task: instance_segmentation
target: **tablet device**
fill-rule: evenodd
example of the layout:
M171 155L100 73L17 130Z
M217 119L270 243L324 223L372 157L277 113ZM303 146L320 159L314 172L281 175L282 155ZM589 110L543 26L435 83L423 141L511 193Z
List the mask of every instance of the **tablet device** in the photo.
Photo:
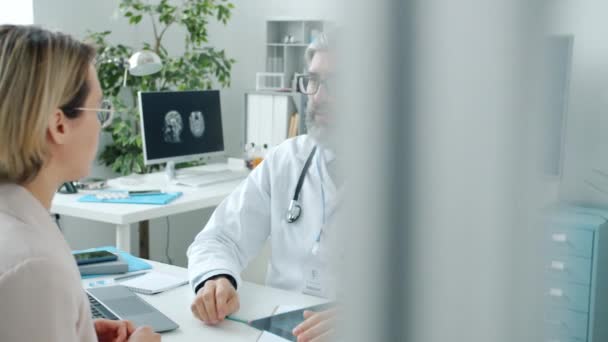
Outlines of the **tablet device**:
M304 311L313 311L318 312L327 310L333 307L334 303L326 303L283 313L255 320L250 322L251 326L260 330L266 331L291 341L297 342L296 338L292 333L293 329L299 324L304 321L303 315Z

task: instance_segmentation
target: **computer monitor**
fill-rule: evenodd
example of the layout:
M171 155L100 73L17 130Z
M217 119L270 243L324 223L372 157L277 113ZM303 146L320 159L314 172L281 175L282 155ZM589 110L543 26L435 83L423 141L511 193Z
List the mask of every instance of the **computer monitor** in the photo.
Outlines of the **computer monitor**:
M141 122L144 159L146 165L162 163L173 163L197 160L204 157L220 155L224 155L224 144L219 91L215 90L207 91L175 91L153 92L139 92L138 97Z

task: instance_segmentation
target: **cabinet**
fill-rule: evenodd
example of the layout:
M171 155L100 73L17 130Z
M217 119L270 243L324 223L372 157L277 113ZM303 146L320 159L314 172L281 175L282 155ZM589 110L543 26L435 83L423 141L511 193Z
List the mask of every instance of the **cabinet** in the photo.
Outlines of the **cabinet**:
M307 67L304 55L307 47L323 32L328 29L329 22L321 20L283 19L276 19L266 21L266 61L265 72L256 73L256 90L247 92L245 96L245 143L248 147L252 142L257 146L267 145L271 147L277 145L287 138L289 131L295 131L295 135L306 133L305 117L307 102L307 96L301 94L296 91L295 80L298 75L306 72ZM297 120L293 130L292 123L293 119Z
M245 94L246 112L245 125L246 129L245 134L245 139L247 146L252 143L256 146L265 146L272 147L277 145L284 141L288 136L289 125L291 117L296 111L291 95L288 93L280 93L255 91L257 92L249 92Z
M545 330L545 342L601 342L608 341L608 245L608 210L570 206L561 206L552 210L546 214L543 238L545 255L544 266L544 294L546 299L544 324Z

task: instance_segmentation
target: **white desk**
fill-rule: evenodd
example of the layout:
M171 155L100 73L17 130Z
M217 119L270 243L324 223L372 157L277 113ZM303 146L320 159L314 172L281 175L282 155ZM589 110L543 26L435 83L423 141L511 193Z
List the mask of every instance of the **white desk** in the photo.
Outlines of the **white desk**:
M56 194L53 200L51 208L52 213L96 221L114 224L116 231L116 244L119 249L130 252L131 240L130 223L139 223L140 233L140 257L149 258L148 249L148 234L149 220L216 206L228 195L232 192L247 175L247 171L243 171L241 179L197 187L189 187L170 184L166 179L164 172L154 173L140 176L139 184L124 182L120 178L108 181L108 185L112 188L133 190L144 189L161 189L167 191L181 191L184 195L167 205L146 205L99 203L82 203L77 200L85 193L69 194ZM228 170L227 164L211 164L209 165L178 170L179 172L188 171L224 171Z
M193 317L190 308L194 295L190 285L186 285L157 295L138 295L180 325L180 328L174 331L162 334L162 341L221 341L225 342L256 341L260 334L259 331L242 323L226 320L216 326L208 326ZM303 307L324 303L323 299L263 286L251 283L244 282L239 289L241 308L234 316L241 319L250 320L270 315L277 305L287 305ZM187 274L187 269L151 261L147 261L157 270L172 274ZM82 280L83 286L91 282L91 279ZM97 280L104 278L93 278Z

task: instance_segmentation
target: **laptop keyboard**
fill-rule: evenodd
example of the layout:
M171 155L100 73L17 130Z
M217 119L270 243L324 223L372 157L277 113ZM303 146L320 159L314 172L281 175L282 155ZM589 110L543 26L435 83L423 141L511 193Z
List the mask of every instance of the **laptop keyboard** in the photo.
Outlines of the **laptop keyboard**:
M117 317L108 310L100 303L88 293L87 294L87 295L90 305L92 317L94 319L103 319L118 320L118 317Z

